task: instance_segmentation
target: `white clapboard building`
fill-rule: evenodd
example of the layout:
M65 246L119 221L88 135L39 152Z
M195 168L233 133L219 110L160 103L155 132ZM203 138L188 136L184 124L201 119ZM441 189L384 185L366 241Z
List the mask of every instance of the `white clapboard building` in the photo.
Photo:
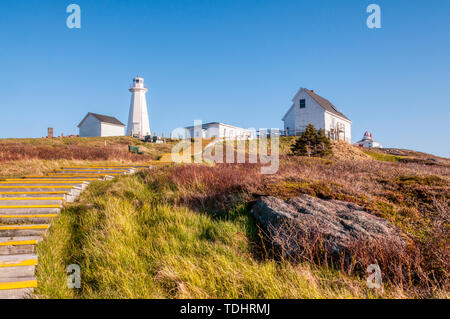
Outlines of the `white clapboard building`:
M330 139L351 142L351 120L342 113L338 111L336 107L329 101L316 93L312 90L301 88L297 93L292 100L292 105L282 119L284 123L284 129L287 135L292 136L301 134L306 128L308 124L313 124L316 129L323 129L325 133Z
M185 127L185 138L207 138L234 139L238 139L243 140L253 138L256 136L256 132L253 130L246 129L222 123L218 122L212 122L204 124L200 127L191 126Z
M114 117L89 112L83 119L78 126L79 132L80 137L97 137L120 136L125 136L125 125Z

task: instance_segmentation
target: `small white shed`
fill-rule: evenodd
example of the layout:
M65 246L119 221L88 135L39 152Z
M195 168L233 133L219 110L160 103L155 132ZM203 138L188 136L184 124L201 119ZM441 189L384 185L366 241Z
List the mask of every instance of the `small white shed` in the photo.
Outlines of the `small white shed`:
M120 136L125 136L125 125L114 117L93 113L89 112L83 119L78 126L79 130L80 137L97 137Z

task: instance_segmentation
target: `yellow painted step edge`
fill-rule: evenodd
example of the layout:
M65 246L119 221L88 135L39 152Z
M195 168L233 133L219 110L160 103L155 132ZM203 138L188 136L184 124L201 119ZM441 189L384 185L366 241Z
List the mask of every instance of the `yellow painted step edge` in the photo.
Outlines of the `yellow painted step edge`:
M108 176L114 176L123 175L122 173L102 174L84 174L80 173L76 174L70 174L52 173L48 173L52 175L49 177L84 177L101 176L99 177Z
M96 169L96 170L100 168L101 169L114 169L112 170L120 169L124 169L135 168L132 166L115 166L117 167L109 166L78 166L64 167L56 169L59 170L72 169L89 168Z
M51 175L50 177L36 178L29 178L11 179L5 179L6 182L29 181L27 182L36 181L55 181L55 180ZM90 178L84 178L80 177L80 178L75 180L73 179L55 179L58 181L64 182L68 181L72 182L72 181L91 180L97 180L97 178L88 177Z
M58 175L44 176L24 176L24 178L34 179L38 179L41 178L45 180L46 178L50 179L56 177L74 177L81 178L85 176L90 178L95 177L100 177L104 175L105 174L56 174ZM52 173L55 174L57 173Z
M5 218L55 218L59 215L55 214L22 214L20 215L0 215L0 219Z
M121 168L137 168L133 166L108 166L110 167L104 166L81 166L79 167L65 167L61 168L62 170L71 169L88 168L103 168L108 169L108 168L116 170L116 169Z
M26 259L28 260L14 261L0 262L0 268L13 267L29 266L33 266L37 265L37 259Z
M56 177L72 176L70 177L77 176L85 177L99 176L108 175L108 173L102 173L104 172L96 173L90 173L82 172L80 173L76 171L77 172L68 173L56 172L52 173L48 173L47 177L53 177L58 176ZM120 172L109 172L112 174L122 175L122 173Z
M54 171L68 171L85 172L109 172L110 170L101 169L87 170L78 171L75 169L57 169ZM111 170L114 172L125 172L128 170Z
M69 192L65 191L53 191L55 192L49 191L43 191L41 192L0 192L0 195L8 195L25 194L29 195L40 194L66 194Z
M37 286L37 280L30 280L28 281L8 282L0 282L0 290L20 289L25 288L36 288Z
M56 181L61 182L65 182L84 181L95 181L99 179L97 178L82 178L74 180L74 179L51 179L47 178L49 179L6 179L6 182L15 182L13 183L22 182L54 182Z
M0 242L0 246L11 246L28 245L36 245L38 242L38 240L24 240L22 241L12 241Z
M12 230L17 229L21 230L32 229L48 229L49 227L49 225L30 225L26 226L16 225L9 225L7 226L0 226L0 230Z
M22 181L4 181L0 182L0 184L79 184L82 182L83 182L82 180L76 181L63 181L65 180L59 181L30 181L24 180ZM76 183L79 182L81 182L80 183Z
M123 175L121 172L108 174L109 173L84 173L86 172L80 173L77 172L73 173L64 173L58 172L60 173L48 173L48 177L73 177L77 176L86 177L90 177L95 176L93 177L108 175Z
M0 208L2 209L6 209L11 208L11 209L20 208L61 208L61 205L28 205L10 206L1 206L0 204Z
M73 188L75 187L71 185L63 186L29 186L16 186L12 185L10 186L0 186L0 189L17 188L51 188Z
M62 197L8 197L4 198L0 198L0 201L4 201L11 200L15 201L16 200L64 200L64 198Z

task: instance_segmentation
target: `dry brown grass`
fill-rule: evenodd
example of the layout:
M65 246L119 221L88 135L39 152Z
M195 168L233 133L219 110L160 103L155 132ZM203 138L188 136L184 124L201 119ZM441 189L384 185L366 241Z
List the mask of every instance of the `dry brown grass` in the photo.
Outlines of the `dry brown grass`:
M68 160L103 161L123 161L132 162L150 160L153 158L148 155L140 155L129 152L121 146L117 145L98 147L79 145L62 145L55 147L56 146L34 145L25 145L21 143L9 143L7 144L0 144L0 162L8 162L20 160L40 159L43 160L59 160L64 159Z
M128 161L141 161L150 159L154 160L171 149L174 142L170 142L166 144L144 143L137 139L125 136L120 137L101 137L85 138L73 137L46 139L47 138L35 139L0 139L0 163L9 161L34 159L53 160L65 159L70 160L101 160L105 161L109 160ZM128 145L138 146L144 155L140 156L132 153L128 153Z
M173 143L163 144L152 144L140 142L139 140L123 136L125 137L95 138L80 138L28 139L0 139L0 178L15 177L19 177L25 175L41 175L62 166L78 165L101 164L145 163L151 160L155 160L171 149ZM128 152L128 145L137 145L144 154L140 155Z
M331 141L332 145L333 157L338 159L349 160L369 160L371 156L369 156L363 152L363 150L357 147L351 145L346 142L342 141Z
M195 210L210 214L215 217L225 216L233 212L236 205L248 205L260 195L271 195L285 199L305 194L325 199L336 199L352 202L365 207L368 211L392 222L413 239L411 247L400 252L386 244L380 244L366 249L365 243L355 243L355 249L351 253L363 264L376 260L387 268L387 279L400 294L419 296L445 296L448 289L449 256L448 251L449 233L450 167L447 160L431 160L427 157L413 158L410 152L399 155L387 153L388 156L404 156L406 161L376 161L352 146L334 143L335 155L330 159L305 158L282 155L279 170L275 175L264 175L260 173L261 164L178 165L171 167L161 167L141 173L137 179L150 189L145 199L169 207L189 206ZM9 140L0 142L0 177L45 173L61 166L85 163L128 162L152 159L167 151L172 145L139 145L148 154L141 156L127 153L126 148L131 142L127 139L98 139L63 139L53 142L45 139L28 141ZM301 243L308 253L300 257L315 264L323 265L331 261L322 254L323 248L316 239ZM357 275L360 269L350 263L349 267L342 268L342 273ZM282 149L288 149L290 139L281 144Z
M260 195L271 195L286 199L305 194L327 199L335 199L353 202L366 208L369 212L389 220L412 238L412 244L405 251L400 251L388 243L380 244L368 247L366 243L355 243L355 250L351 252L362 265L375 260L384 266L389 282L415 295L430 296L436 292L448 289L448 273L450 269L448 250L449 236L448 203L450 199L450 167L445 165L425 165L417 163L386 162L373 160L324 159L282 156L279 171L273 175L261 175L260 164L218 164L213 167L205 165L176 166L171 168L161 168L150 173L144 173L145 182L154 187L167 187L161 200L189 206L200 211L207 211L214 214L226 214L236 203L243 202L249 203ZM301 243L311 251L309 258L320 264L327 262L327 258L316 254L324 251L322 246L311 244L319 241L309 241ZM358 273L359 269L354 264L344 269L348 273Z
M450 288L448 278L448 250L438 246L443 242L438 243L432 240L426 241L409 241L407 245L401 245L387 239L379 240L375 242L366 242L355 239L350 245L348 249L344 249L338 254L332 254L320 228L314 229L300 229L293 223L283 223L279 228L271 228L265 233L266 239L264 243L275 257L279 257L297 263L307 261L320 267L328 267L339 270L349 276L354 276L358 278L365 278L368 265L377 264L382 271L383 280L393 287L397 287L411 295L418 297L433 297L436 291L446 291ZM431 250L434 255L430 256Z
M95 165L117 165L128 164L128 162L112 161L94 161L72 160L49 160L32 159L28 160L24 160L14 161L4 163L0 163L0 179L13 178L20 178L27 175L37 176L38 175L44 175L55 170L65 166Z

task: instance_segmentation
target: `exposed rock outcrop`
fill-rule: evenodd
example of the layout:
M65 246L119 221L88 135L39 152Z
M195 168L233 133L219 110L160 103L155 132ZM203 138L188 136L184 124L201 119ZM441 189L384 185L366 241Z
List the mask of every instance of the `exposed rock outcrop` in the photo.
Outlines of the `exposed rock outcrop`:
M384 243L389 243L391 247L403 248L406 242L400 230L384 219L370 214L361 207L354 204L336 200L324 200L306 195L285 201L271 196L261 197L252 208L252 213L264 229L268 232L275 247L281 248L284 255L295 255L304 248L302 244L314 238L320 238L324 246L331 255L340 255L345 251L349 251L354 247L355 243L373 245Z

